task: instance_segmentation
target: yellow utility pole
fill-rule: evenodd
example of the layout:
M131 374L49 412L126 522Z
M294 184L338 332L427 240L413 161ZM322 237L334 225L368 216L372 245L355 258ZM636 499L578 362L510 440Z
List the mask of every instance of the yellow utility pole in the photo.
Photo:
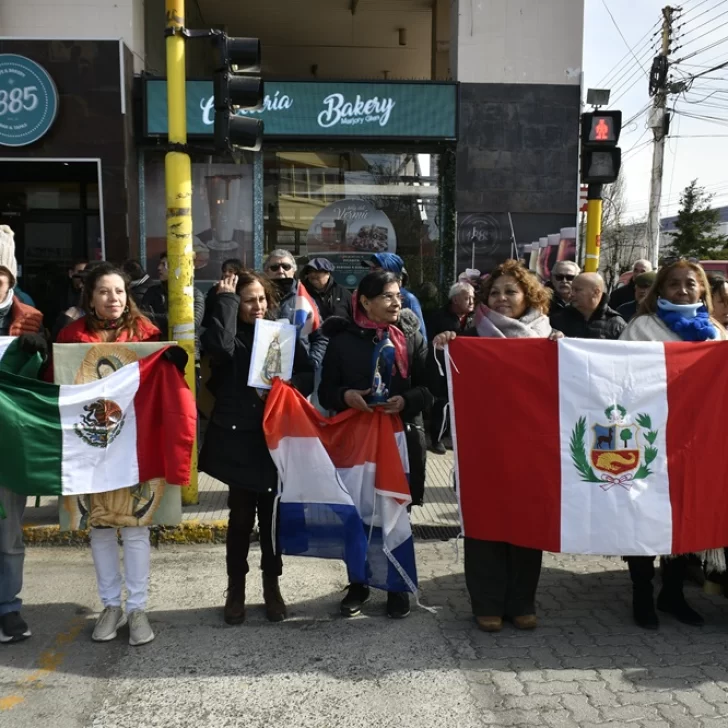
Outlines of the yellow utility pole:
M602 184L590 184L588 193L587 210L586 241L586 245L584 263L584 271L589 273L598 272L599 266L602 220Z
M168 139L172 150L165 155L165 177L167 234L169 322L168 337L185 349L189 356L185 377L194 396L196 388L195 374L194 273L191 206L192 200L191 166L190 157L184 150L187 140L186 115L186 89L184 0L166 0L166 28L168 127ZM184 505L196 504L198 499L197 446L195 442L192 454L192 468L190 486L181 490Z

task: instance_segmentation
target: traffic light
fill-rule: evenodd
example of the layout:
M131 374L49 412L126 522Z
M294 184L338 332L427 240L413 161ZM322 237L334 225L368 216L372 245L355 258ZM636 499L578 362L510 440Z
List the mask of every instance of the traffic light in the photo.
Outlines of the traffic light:
M260 42L258 38L232 38L223 33L216 37L220 56L220 65L214 74L214 138L215 148L219 151L229 151L233 146L256 151L261 147L263 132L263 121L236 113L237 109L251 111L261 108L264 99L262 78L253 74L260 72L261 63Z
M581 182L589 184L608 184L616 181L621 165L621 149L616 146L620 136L622 121L622 111L606 111L584 113L581 117Z

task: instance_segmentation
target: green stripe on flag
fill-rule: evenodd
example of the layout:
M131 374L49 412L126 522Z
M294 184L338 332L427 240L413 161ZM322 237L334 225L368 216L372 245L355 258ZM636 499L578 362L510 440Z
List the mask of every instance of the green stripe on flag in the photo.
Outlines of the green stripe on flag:
M20 346L19 338L11 339L6 347L4 340L0 339L0 372L5 372L35 379L37 379L43 360L40 354L36 353L30 354L22 350Z
M0 371L0 484L16 492L32 495L60 495L62 487L61 479L62 433L58 401L60 388L56 385Z

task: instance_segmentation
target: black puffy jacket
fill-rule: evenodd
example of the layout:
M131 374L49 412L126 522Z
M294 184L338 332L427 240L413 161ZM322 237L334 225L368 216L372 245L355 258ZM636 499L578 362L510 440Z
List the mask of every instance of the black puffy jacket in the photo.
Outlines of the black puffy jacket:
M609 307L607 295L603 294L599 306L588 320L577 310L572 305L568 306L558 313L550 317L552 328L562 332L566 337L573 338L617 340L627 324L618 312Z
M319 291L314 288L307 279L302 282L317 305L323 321L334 316L352 319L352 295L350 291L336 282L332 275L324 291Z
M426 362L427 358L427 346L419 330L420 320L411 310L402 309L398 327L406 334L409 362L409 371L406 380L397 371L391 383L390 392L392 396L401 395L405 401L405 407L400 416L405 426L410 466L410 488L414 505L422 505L424 497L426 454L426 444L422 414L432 406L432 396L427 386ZM375 333L370 329L363 329L350 320L334 317L325 322L323 329L329 343L323 365L321 381L318 392L319 402L324 409L340 412L348 408L342 397L348 389L366 390L370 388L372 376L372 358L375 345Z

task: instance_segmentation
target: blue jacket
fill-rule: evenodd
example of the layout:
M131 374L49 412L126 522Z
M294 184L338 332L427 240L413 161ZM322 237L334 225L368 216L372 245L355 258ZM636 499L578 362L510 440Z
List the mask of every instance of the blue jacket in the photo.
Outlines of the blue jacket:
M427 344L427 338L425 325L421 306L416 296L405 288L401 288L400 290L403 300L403 307L412 310L419 320L419 330Z

